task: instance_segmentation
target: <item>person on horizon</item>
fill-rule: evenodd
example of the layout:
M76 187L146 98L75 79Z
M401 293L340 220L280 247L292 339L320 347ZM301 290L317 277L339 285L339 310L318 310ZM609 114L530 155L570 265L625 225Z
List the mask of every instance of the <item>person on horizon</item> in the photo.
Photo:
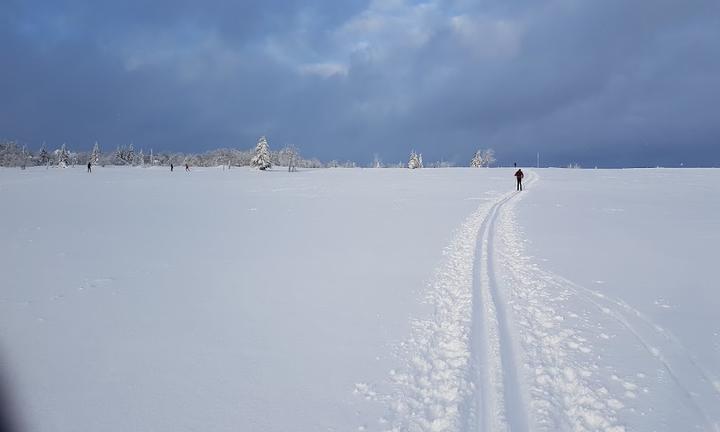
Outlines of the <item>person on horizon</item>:
M87 172L90 173L92 172L91 166L92 166L91 162L88 162L87 167Z
M517 163L515 161L514 163L514 167L517 167Z
M185 165L185 171L188 172L190 171L189 165L187 162Z
M522 180L524 176L524 174L521 169L519 169L515 172L514 176L516 177L517 183L517 191L522 191Z
M171 162L170 167L171 172L173 172L174 168L174 166Z

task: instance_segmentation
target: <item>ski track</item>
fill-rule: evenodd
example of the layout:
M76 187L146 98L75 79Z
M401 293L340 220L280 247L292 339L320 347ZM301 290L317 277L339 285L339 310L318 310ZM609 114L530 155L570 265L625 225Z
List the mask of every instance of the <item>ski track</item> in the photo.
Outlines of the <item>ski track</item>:
M494 269L494 242L496 221L501 207L517 195L513 193L501 199L490 210L479 230L475 253L472 319L470 349L472 362L470 368L469 380L474 391L469 397L471 401L464 426L464 430L469 431L481 430L492 431L507 429L513 431L526 431L528 427L527 422L525 396L518 373L520 368L515 355L516 350L512 328L504 298L496 280Z
M391 431L579 431L619 432L643 428L645 416L655 414L652 400L643 396L656 392L678 398L688 411L687 430L720 431L720 414L712 408L720 405L720 382L698 363L675 337L625 302L586 288L541 268L525 254L524 240L515 219L514 206L527 192L502 194L495 202L485 202L466 219L445 251L446 259L430 283L427 300L435 309L431 319L413 321L412 337L397 348L404 367L390 372L391 390L383 391L364 383L356 384L355 393L387 406L388 416L379 419L379 429ZM618 346L625 346L647 359L641 370L634 370L611 356ZM537 182L538 174L530 172L527 187Z

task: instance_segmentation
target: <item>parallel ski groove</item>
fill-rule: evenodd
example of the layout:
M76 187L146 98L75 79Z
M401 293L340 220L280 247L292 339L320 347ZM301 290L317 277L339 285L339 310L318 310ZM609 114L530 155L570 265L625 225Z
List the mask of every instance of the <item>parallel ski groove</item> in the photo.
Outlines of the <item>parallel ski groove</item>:
M528 431L527 406L523 396L519 366L516 361L515 346L504 299L497 284L494 271L494 232L497 218L502 206L519 194L514 192L499 200L491 207L478 231L473 274L473 299L470 344L471 355L470 380L473 384L471 418L465 419L465 431L494 431L499 430Z
M523 395L520 372L521 366L516 360L513 334L511 327L510 319L507 315L507 307L503 294L498 286L494 270L494 241L495 223L501 206L497 206L492 216L487 235L487 252L484 258L489 280L488 286L494 302L499 324L501 356L503 371L505 400L509 430L516 432L528 431L527 408Z

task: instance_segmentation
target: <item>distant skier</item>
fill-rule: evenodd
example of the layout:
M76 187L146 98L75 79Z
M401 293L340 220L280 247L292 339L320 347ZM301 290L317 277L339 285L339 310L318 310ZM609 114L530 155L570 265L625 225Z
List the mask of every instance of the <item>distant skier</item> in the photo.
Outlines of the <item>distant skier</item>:
M186 162L185 167L185 171L188 172L190 171L189 163L188 165Z
M522 185L522 180L524 176L524 174L521 169L519 169L515 172L514 176L516 177L517 183L517 191L521 191L523 190Z
M92 166L91 162L88 162L87 167L87 172L89 173L93 172L92 171L91 165Z
M515 161L514 163L514 167L517 167L517 163Z
M173 172L174 168L174 166L171 162L170 167L171 172Z

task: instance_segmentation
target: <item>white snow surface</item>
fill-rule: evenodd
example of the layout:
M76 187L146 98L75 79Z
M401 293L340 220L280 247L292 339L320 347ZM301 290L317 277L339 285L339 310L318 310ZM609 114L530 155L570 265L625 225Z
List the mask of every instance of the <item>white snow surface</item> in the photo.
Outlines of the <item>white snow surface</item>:
M684 169L583 170L526 168L525 191L516 193L512 169L324 169L303 171L197 168L188 173L157 168L96 167L91 175L80 169L0 169L0 360L23 431L101 430L106 431L348 431L720 431L720 300L715 249L720 239L720 170Z

